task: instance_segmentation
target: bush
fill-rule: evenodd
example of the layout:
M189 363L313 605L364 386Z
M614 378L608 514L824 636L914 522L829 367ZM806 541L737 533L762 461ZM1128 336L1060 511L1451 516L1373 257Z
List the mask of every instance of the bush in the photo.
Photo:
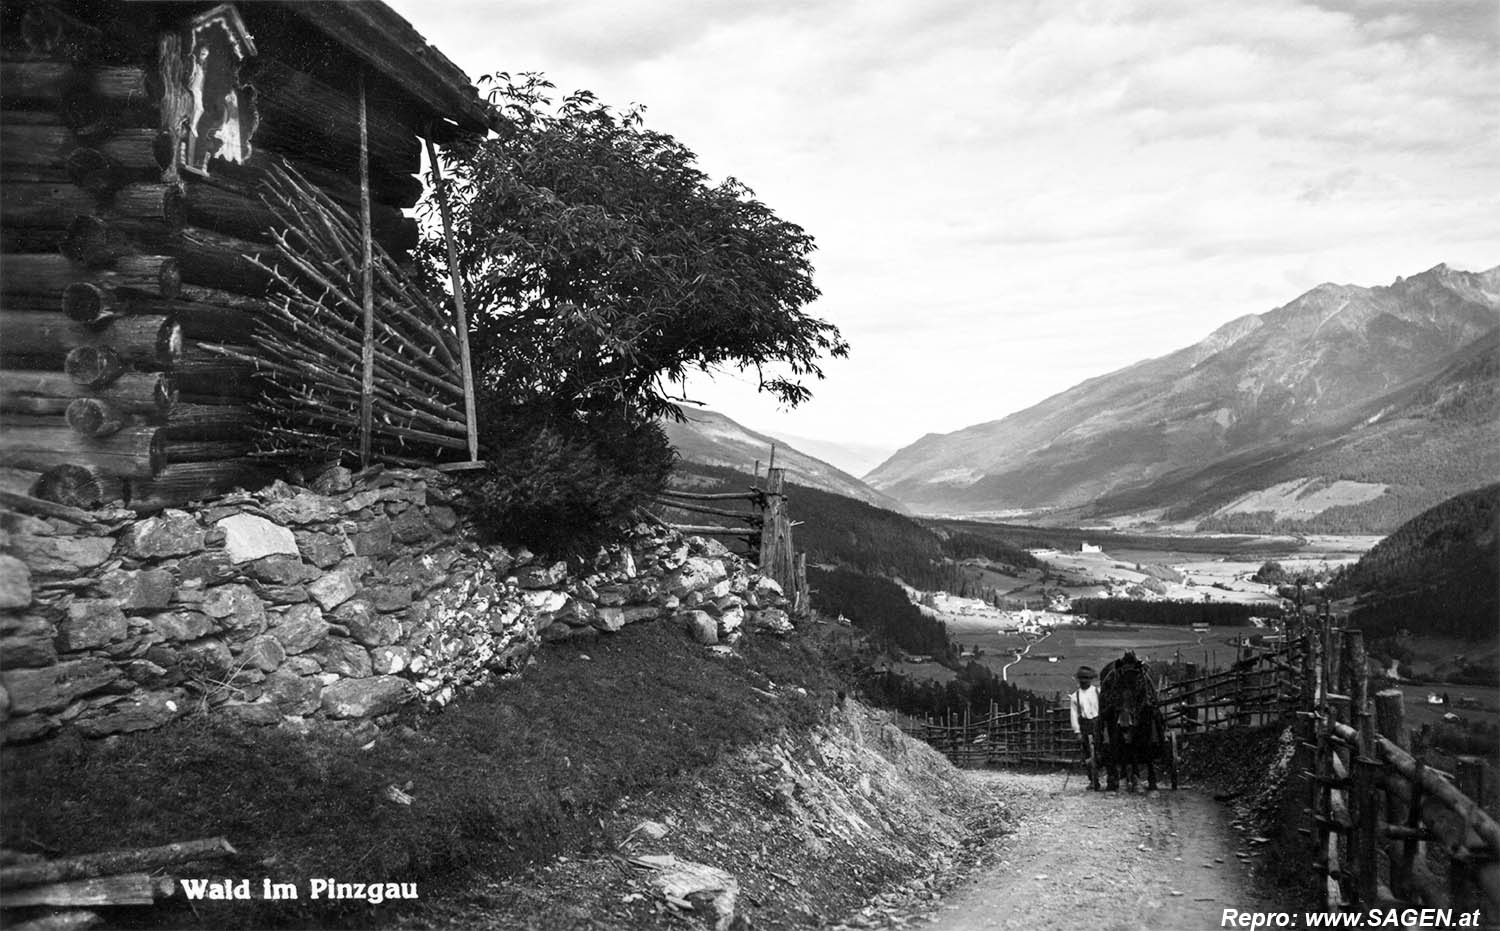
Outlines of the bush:
M484 534L490 539L527 545L555 552L584 553L618 537L636 508L662 488L678 456L657 423L632 419L615 411L566 416L545 406L524 407L492 405L483 411L481 433L489 442L484 455L490 467L472 477L467 488L470 507Z

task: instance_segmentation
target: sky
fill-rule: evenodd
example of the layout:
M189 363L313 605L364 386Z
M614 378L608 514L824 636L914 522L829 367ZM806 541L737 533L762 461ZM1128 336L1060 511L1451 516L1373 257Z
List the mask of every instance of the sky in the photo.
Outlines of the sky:
M642 103L648 127L675 135L715 180L734 175L780 216L812 234L819 299L808 311L837 325L852 347L848 360L829 360L808 404L785 411L738 372L689 383L689 394L754 429L892 451L921 437L1002 418L1088 379L1190 345L1235 317L1270 311L1324 281L1375 287L1443 263L1472 272L1500 265L1500 3L1495 0L1083 0L769 0L510 0L390 0L423 35L470 75L542 71L562 91L585 87L616 108Z

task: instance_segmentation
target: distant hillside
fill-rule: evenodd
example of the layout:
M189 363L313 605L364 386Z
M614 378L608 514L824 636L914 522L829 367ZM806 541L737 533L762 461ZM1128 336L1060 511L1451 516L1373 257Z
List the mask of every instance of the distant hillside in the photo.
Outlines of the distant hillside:
M958 591L963 584L953 560L981 557L1022 567L1036 566L1036 560L1022 548L960 531L935 532L910 517L837 494L788 481L788 506L792 518L801 523L793 529L796 548L808 554L809 562L852 569L863 574L901 579L916 588ZM725 468L682 463L673 485L705 491L745 490L753 482L750 475ZM673 521L727 525L731 522L702 515L662 512Z
M749 473L759 460L763 475L775 446L775 465L787 469L787 479L803 486L821 489L896 512L905 512L906 508L898 501L824 461L813 457L771 437L748 429L722 414L707 410L684 409L686 420L682 422L664 421L663 426L670 440L687 463L723 467Z
M1415 635L1439 635L1489 641L1500 639L1500 482L1451 498L1409 520L1338 577L1334 587L1340 596L1357 595L1358 602L1350 617L1354 624L1382 637L1403 628Z
M1191 347L1091 380L999 421L926 437L902 450L868 476L870 483L920 512L959 515L1025 511L1071 522L1125 514L1210 522L1209 526L1228 530L1301 529L1388 531L1417 511L1500 473L1500 444L1495 426L1497 333L1500 329L1500 268L1474 274L1440 266L1383 288L1323 284L1281 308L1233 321Z

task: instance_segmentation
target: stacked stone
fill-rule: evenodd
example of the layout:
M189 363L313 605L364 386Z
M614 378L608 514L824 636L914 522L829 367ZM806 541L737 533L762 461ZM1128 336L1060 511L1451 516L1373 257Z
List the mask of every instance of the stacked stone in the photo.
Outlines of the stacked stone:
M669 619L680 625L701 644L734 644L747 628L786 634L792 627L781 587L773 580L754 573L744 561L712 538L681 536L672 531L640 525L629 547L601 554L602 568L569 583L523 573L520 586L548 589L551 600L538 605L540 637L547 642L596 636L645 620Z
M378 470L356 477L333 468L303 487L278 482L259 493L238 493L199 508L140 518L126 512L98 513L88 526L18 514L5 515L0 558L0 714L6 742L30 740L68 728L90 737L154 728L187 714L213 711L253 724L300 723L310 718L383 721L408 700L440 705L494 675L519 672L539 643L597 636L643 620L675 620L703 644L733 643L745 629L790 630L781 590L714 541L640 527L629 544L607 548L573 574L566 563L540 561L528 550L479 545L465 526L461 497L449 478L433 470Z

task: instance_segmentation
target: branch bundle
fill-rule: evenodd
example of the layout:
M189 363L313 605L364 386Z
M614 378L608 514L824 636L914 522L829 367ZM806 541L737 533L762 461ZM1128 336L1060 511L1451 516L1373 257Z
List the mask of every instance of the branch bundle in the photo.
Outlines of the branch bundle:
M255 454L296 459L327 458L330 449L359 449L362 334L362 239L359 222L289 167L268 174L265 201L286 231L275 234L277 258L275 267L256 261L273 279L273 299L258 321L253 350L206 343L215 353L252 364L266 389L254 405L261 422ZM467 449L463 383L457 338L448 310L427 296L376 243L373 251L375 384L372 453L391 462L434 461Z

